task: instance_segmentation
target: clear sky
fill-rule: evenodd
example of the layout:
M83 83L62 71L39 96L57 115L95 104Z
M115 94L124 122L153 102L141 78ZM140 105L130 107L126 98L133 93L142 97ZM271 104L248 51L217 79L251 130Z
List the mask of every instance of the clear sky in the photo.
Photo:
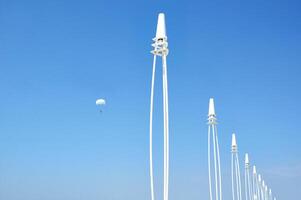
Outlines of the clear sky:
M296 0L210 1L191 0L180 1L91 1L68 1L0 0L0 200L132 200L150 199L148 164L148 130L152 58L150 46L155 33L158 12L165 12L170 52L168 57L170 121L170 200L193 200L208 199L207 168L207 127L206 122L209 98L214 97L217 111L225 199L230 200L230 149L231 133L236 132L241 162L244 153L248 152L252 163L257 165L258 170L279 199L294 199L301 194L299 187L301 176L301 125L300 121L301 103L301 2ZM156 190L158 199L162 199L162 146L163 142L162 115L162 91L161 68L157 72L155 104ZM102 97L108 101L101 114L95 104L95 99Z

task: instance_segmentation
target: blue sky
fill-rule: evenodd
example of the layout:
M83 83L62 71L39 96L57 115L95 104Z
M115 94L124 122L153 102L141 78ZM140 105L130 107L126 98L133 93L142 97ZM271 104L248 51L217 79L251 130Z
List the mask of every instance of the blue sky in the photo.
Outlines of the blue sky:
M230 143L232 131L236 132L241 159L246 152L250 153L250 158L279 199L291 199L301 195L298 185L301 174L301 138L300 134L301 68L301 4L296 1L210 1L35 1L0 0L0 199L11 200L81 200L150 199L148 168L148 121L152 57L150 43L155 34L157 14L165 11L170 52L168 57L170 121L170 199L208 199L207 168L207 131L206 118L209 98L214 97L217 111L225 199L230 199ZM155 143L157 198L162 197L162 99L162 80L158 70L155 101ZM101 115L94 101L100 97L106 98L107 103Z

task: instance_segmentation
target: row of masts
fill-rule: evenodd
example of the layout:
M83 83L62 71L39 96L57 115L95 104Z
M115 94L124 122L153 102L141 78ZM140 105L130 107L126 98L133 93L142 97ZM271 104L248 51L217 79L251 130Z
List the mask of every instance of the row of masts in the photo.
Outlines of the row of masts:
M162 59L163 104L163 119L164 129L163 133L164 143L163 147L164 151L163 190L163 200L169 200L169 126L168 103L168 92L167 69L168 41L167 40L165 22L165 17L163 13L159 13L157 28L155 39L154 37L152 46L154 49L150 52L154 55L153 59L153 63L151 87L150 110L150 124L149 128L150 140L150 176L151 200L155 200L153 165L153 115L154 89L157 57ZM248 154L245 155L245 161L244 186L245 196L242 195L242 188L240 168L237 143L235 134L232 134L231 157L231 170L232 192L232 196L233 200L277 200L273 197L272 192L263 179L261 175L257 174L255 165L253 168L253 173L251 174L250 169L251 167ZM217 126L217 121L214 104L212 97L209 101L208 126L208 160L209 194L210 200L222 200L222 181L220 157Z
M231 170L232 200L276 200L276 197L273 196L272 191L268 186L261 175L257 173L255 164L253 166L253 170L251 173L251 166L249 157L248 153L245 154L244 171L244 196L242 193L242 188L241 173L237 142L235 133L232 134L231 153ZM210 200L222 200L221 178L219 150L218 141L216 117L214 104L214 100L211 98L209 101L208 124L208 163L209 185L209 194ZM212 160L211 153L213 151L213 158ZM212 170L214 170L214 174L213 175ZM212 167L212 161L214 164ZM213 146L211 149L211 145Z

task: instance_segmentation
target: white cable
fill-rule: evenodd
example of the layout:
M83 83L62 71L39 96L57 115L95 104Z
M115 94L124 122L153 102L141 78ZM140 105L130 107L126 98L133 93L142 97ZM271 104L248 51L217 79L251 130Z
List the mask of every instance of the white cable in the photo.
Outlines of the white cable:
M154 186L153 169L153 135L152 131L153 127L153 108L154 90L155 73L156 69L156 55L154 55L153 62L152 76L151 87L151 91L150 108L150 124L149 128L150 134L150 144L149 148L150 152L150 174L151 196L151 200L153 200L155 199L154 194Z

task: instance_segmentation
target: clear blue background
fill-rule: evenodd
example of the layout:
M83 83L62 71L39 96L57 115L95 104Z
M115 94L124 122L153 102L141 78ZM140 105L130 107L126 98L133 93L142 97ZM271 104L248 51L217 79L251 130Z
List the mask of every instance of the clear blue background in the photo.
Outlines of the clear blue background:
M152 56L150 43L155 33L158 12L165 12L170 50L168 61L170 120L170 200L191 200L208 199L207 168L207 127L206 122L209 98L214 96L219 124L219 135L221 151L224 199L230 199L230 147L231 133L236 131L241 161L244 153L248 152L252 163L257 165L258 170L279 199L296 199L300 194L301 162L300 107L301 97L301 5L298 0L211 1L68 1L0 0L0 199L7 200L133 200L150 199L148 164L148 129ZM162 91L161 68L157 70L155 105L156 189L158 199L162 199ZM108 101L101 114L95 104L95 99L102 97Z

